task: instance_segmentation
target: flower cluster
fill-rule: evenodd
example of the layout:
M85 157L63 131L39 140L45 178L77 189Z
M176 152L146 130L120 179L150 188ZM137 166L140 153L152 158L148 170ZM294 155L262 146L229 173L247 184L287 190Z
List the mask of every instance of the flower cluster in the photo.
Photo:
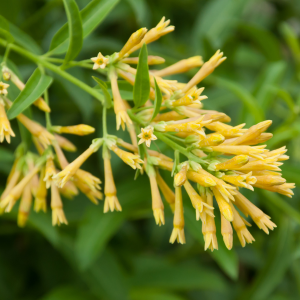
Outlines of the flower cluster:
M118 80L123 79L135 87L142 58L130 56L134 52L174 30L174 26L169 26L170 21L163 18L158 25L150 30L143 28L133 33L120 51L109 56L104 56L99 52L97 57L91 58L90 68L102 74L106 73L113 98L113 107L116 117L117 129L127 129L131 139L131 144L107 133L106 124L106 110L111 108L103 102L103 137L95 139L87 150L77 157L72 163L68 163L62 150L75 151L76 147L60 134L64 133L82 135L93 133L94 129L88 125L44 127L22 114L16 117L31 133L40 157L31 153L25 153L24 148L20 147L5 190L1 196L0 207L3 211L10 211L20 197L18 224L24 226L28 216L33 196L35 198L34 211L46 210L47 189L51 189L51 202L53 225L67 223L60 194L70 197L75 196L79 190L96 204L102 198L100 179L81 169L84 162L102 146L104 165L104 212L122 210L122 203L119 202L111 165L111 151L132 168L140 173L146 173L149 178L151 192L153 213L156 224L165 225L163 196L174 214L173 225L170 241L185 244L184 223L184 211L182 188L187 192L197 219L202 221L202 231L205 242L205 249L218 249L215 220L217 206L221 216L221 232L226 247L231 250L233 243L233 227L236 232L242 246L255 240L247 228L250 224L246 219L249 215L257 226L267 233L276 226L267 215L247 199L241 192L243 188L253 191L257 188L279 193L291 197L294 184L288 182L281 176L280 167L283 161L288 159L285 146L270 152L263 143L272 138L272 134L266 132L273 121L264 121L247 128L242 124L234 126L229 125L231 118L224 113L203 109L202 101L208 98L203 94L205 88L197 86L227 58L218 50L205 64L200 56L188 58L160 70L152 69L143 74L145 80L149 79L150 89L146 102L134 107L121 97ZM1 143L5 137L8 142L14 134L5 113L5 107L11 106L7 93L8 84L0 83L0 137ZM155 139L165 143L175 151L174 159L149 148ZM172 75L189 71L194 68L200 68L187 84L164 78ZM173 176L174 188L168 186L160 174L159 169L169 170ZM48 114L51 109L43 98L40 98L33 103ZM12 72L5 67L13 83L22 90L25 86ZM148 66L164 63L165 59L155 56L148 56ZM161 103L156 99L161 92ZM101 89L107 89L104 83Z

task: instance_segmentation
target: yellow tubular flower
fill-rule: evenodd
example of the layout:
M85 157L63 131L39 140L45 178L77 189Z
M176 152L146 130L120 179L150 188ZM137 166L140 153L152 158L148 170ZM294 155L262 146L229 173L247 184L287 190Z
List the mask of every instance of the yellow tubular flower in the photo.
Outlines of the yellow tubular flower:
M24 188L28 185L34 176L39 170L41 166L37 166L27 174L17 185L13 187L5 198L1 199L0 206L0 208L5 208L9 213L13 207L15 203L20 197L23 192Z
M90 189L94 191L99 190L101 189L100 184L101 184L101 180L90 173L86 171L79 169L78 169L75 174L74 177L78 180L84 182Z
M147 28L141 28L132 34L128 40L119 53L119 59L123 58L130 50L141 42L147 32Z
M230 201L228 202L224 199L218 189L214 187L211 188L213 192L219 207L221 214L230 222L234 221L233 220L233 213L229 203Z
M148 65L152 65L161 64L165 62L165 59L161 57L157 56L153 56L149 55L148 58ZM139 57L127 57L122 59L122 62L128 64L138 64Z
M203 222L203 218L201 218L202 214L203 210L204 212L204 207L208 209L205 210L205 213L207 213L213 217L214 217L213 210L214 208L206 203L201 197L195 190L189 182L188 180L184 183L184 187L187 193L188 194L192 204L196 211L196 218L198 221L199 217L202 219L202 223Z
M196 56L192 57L189 57L191 58L181 60L174 64L161 70L155 70L154 74L157 76L163 77L180 73L184 73L188 71L193 68L202 66L203 65L203 61L201 56Z
M126 151L122 150L116 146L112 144L111 149L111 150L117 154L123 161L134 169L142 169L141 165L143 162L143 160L141 160L139 155L136 155Z
M220 170L234 170L241 167L246 164L247 164L249 160L249 156L247 155L239 155L222 163L216 165L215 168L217 171Z
M7 89L9 86L9 84L7 84L1 81L0 84L0 96L1 94L3 95L7 95L8 92Z
M18 169L16 168L14 169L13 169L7 181L7 184L1 196L1 200L3 200L10 192L16 185L20 177L21 173L22 172Z
M156 171L156 177L157 183L159 187L159 188L163 195L166 201L167 201L171 208L172 212L176 211L175 210L175 195L173 191L171 189L163 179L160 175L158 171Z
M93 69L94 70L95 70L99 68L104 69L108 63L109 59L105 57L100 53L102 52L99 52L97 56L98 57L94 57L90 59L94 62Z
M143 43L148 44L158 39L162 36L168 33L173 31L176 28L173 26L168 26L170 22L170 20L165 21L165 17L163 17L156 27L153 28L147 32L141 42L136 45L133 47L128 51L127 52L128 55L132 53L142 47Z
M171 101L171 105L174 107L179 106L183 106L197 103L198 104L202 103L200 101L207 99L207 96L203 95L204 96L200 96L204 89L204 87L203 87L199 89L193 88L183 97L177 100Z
M195 144L199 147L213 146L216 146L222 143L225 139L225 138L222 134L218 133L213 133L206 136L206 137Z
M184 116L180 115L178 112L174 111L170 111L170 112L159 114L155 117L153 121L156 122L164 121L167 122L167 121L180 120L184 119Z
M218 122L214 122L206 124L205 127L212 131L215 131L221 133L224 137L229 138L238 137L242 135L244 135L242 134L248 130L243 128L245 125L245 123L239 125L234 127L231 126L217 121Z
M216 228L215 224L214 217L210 216L211 215L206 215L206 222L202 224L202 232L204 237L205 245L204 247L205 251L209 248L212 252L214 249L218 249L218 244L216 234ZM209 192L208 192L206 198L207 196L206 203L209 205L213 207L213 198L211 193Z
M257 181L256 177L252 176L252 172L249 173L244 175L226 175L222 176L222 180L226 181L236 186L243 187L249 189L253 191L254 190L252 186L253 185L257 182Z
M104 209L104 213L108 212L109 210L112 211L116 210L117 211L122 211L122 208L120 204L116 195L117 191L116 192L116 187L114 181L111 165L109 157L104 157L104 165L105 185L104 190L105 198Z
M266 170L273 171L280 171L282 170L278 167L282 165L282 163L277 163L277 158L268 158L264 159L254 160L248 162L248 163L243 166L239 168L235 168L239 171L248 171L246 172L253 171L262 171Z
M221 215L221 233L223 237L224 244L226 245L227 249L231 250L233 245L233 232L231 224L223 215L222 213Z
M256 183L262 185L272 185L270 186L276 185L280 185L286 183L286 179L283 178L279 176L265 175L261 175L263 176L255 176L256 180L257 180Z
M184 244L186 243L185 239L184 228L184 215L182 199L182 194L181 187L175 187L175 209L173 223L173 230L170 239L170 243L174 244L175 240L179 243Z
M54 135L54 136L59 146L63 149L70 152L74 152L78 150L77 149L75 145L67 139L64 137L57 134Z
M196 85L213 72L215 68L221 64L226 58L227 57L223 57L223 52L219 52L221 51L219 49L210 59L209 61L205 62L198 72L196 74L186 85L181 91L186 92L194 86Z
M31 206L32 202L32 196L31 192L30 187L28 184L24 189L21 200L19 208L17 222L19 227L25 227L30 211Z
M7 71L11 76L11 81L16 85L18 89L22 91L25 87L25 85L12 71L5 68L4 71ZM36 100L36 101L32 103L41 110L45 112L51 112L51 110L47 103L45 101L41 96L40 98Z
M52 177L55 181L58 187L62 188L67 181L71 179L80 167L94 152L98 150L94 148L92 143L89 148L85 151L71 163L64 168L61 172Z
M66 168L69 164L69 163L66 158L58 143L59 142L54 142L53 145L58 160L61 168L62 169Z
M149 175L150 184L151 188L152 203L152 207L153 213L155 220L156 224L160 226L165 224L164 211L164 207L159 191L156 178L155 173Z
M78 124L80 125L68 126L52 126L52 130L58 133L64 133L77 135L81 136L88 135L94 132L95 130L96 129L88 125L82 124Z
M37 137L39 141L43 146L45 148L47 148L51 143L51 141L55 139L53 135L49 132L42 126L36 122L31 120L24 115L23 114L19 114L17 117L18 120L29 130L31 134Z
M43 179L45 176L45 168L43 168L41 172L40 177L39 184L35 199L34 204L34 211L38 212L42 209L45 213L47 209L46 196L47 198L47 190L45 181Z
M295 189L295 184L293 183L285 183L280 185L276 185L270 186L272 185L255 184L252 186L259 188L274 192L276 192L286 196L290 198L292 198L292 194L293 196L294 194L292 190L294 187Z
M241 154L245 155L262 160L265 158L264 153L268 151L269 150L263 149L267 146L266 145L256 146L247 146L243 145L239 146L220 145L218 146L210 146L210 148L214 151L232 155L241 155Z
M4 139L4 137L9 144L11 136L14 137L15 137L15 135L11 128L10 123L7 117L5 109L5 105L2 99L0 97L0 142L2 143Z
M65 216L63 209L63 205L59 192L58 187L56 186L54 182L52 182L51 185L51 199L52 219L52 224L53 226L57 225L59 226L62 224L68 224L68 222Z
M267 120L259 123L251 127L241 136L237 138L229 144L231 145L235 145L248 144L248 141L254 140L258 138L261 134L262 133L268 129L268 128L272 123L272 121L271 120Z
M188 171L187 173L187 177L188 179L198 183L199 184L204 187L208 187L215 186L216 184L216 182L209 176L200 174L196 172L192 171Z
M269 234L269 229L273 230L276 225L271 221L269 216L264 213L252 203L244 196L239 192L236 192L238 193L234 196L235 198L235 204L241 211L245 212L250 215L252 219L260 229L261 229L267 234Z
M75 184L71 181L69 181L62 187L64 188L59 189L60 194L69 199L73 199L74 197L75 196L79 194L78 189L77 189Z
M125 130L125 123L128 127L128 125L132 124L132 122L127 113L127 109L123 99L121 97L118 86L117 81L117 76L114 72L110 74L111 86L114 102L114 110L116 115L116 119L117 129L118 131L121 125L123 130Z
M103 195L100 191L96 190L91 190L87 184L86 184L82 181L75 178L74 182L81 192L87 196L91 201L93 203L97 205L98 205L98 199L101 200L103 199Z
M179 172L174 176L174 182L175 186L181 186L186 182L187 178L187 172L189 168L189 164L187 162L182 164L181 163L181 168Z
M234 218L232 222L234 228L237 234L239 239L242 246L243 247L247 246L246 245L246 243L251 243L255 240L251 234L246 227L245 222L243 219L236 210L232 204L230 202L234 217Z
M47 158L45 170L45 175L43 179L43 180L46 184L46 188L49 189L52 181L52 178L56 175L56 171L55 166L53 160L53 156L51 153Z

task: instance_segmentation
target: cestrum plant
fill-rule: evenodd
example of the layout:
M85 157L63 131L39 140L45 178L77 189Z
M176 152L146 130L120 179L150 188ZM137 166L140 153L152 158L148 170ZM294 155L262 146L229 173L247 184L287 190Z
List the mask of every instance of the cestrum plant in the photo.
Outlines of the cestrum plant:
M122 203L118 198L111 165L111 152L115 153L123 162L141 174L146 174L149 178L154 219L159 226L165 225L164 206L162 196L174 214L173 230L170 234L170 242L185 243L183 189L187 192L197 220L202 221L202 231L206 249L218 249L215 219L217 207L221 217L221 232L226 247L231 250L233 243L233 227L236 232L242 246L255 240L247 228L250 224L246 219L249 215L257 226L267 233L276 226L265 213L243 196L243 188L253 191L257 188L279 193L291 198L295 184L287 182L281 175L280 167L287 158L285 146L271 151L263 144L273 136L266 132L273 121L267 120L245 129L245 124L234 126L227 124L232 120L225 113L203 109L202 101L206 99L201 82L227 59L219 49L206 63L198 56L188 58L160 70L149 68L166 62L162 57L148 55L146 45L173 31L174 27L163 17L156 27L149 30L142 28L132 34L122 49L117 53L105 56L100 52L88 62L64 61L65 67L71 64L90 68L97 74L106 75L106 82L94 76L98 86L94 89L70 75L51 62L59 63L60 59L43 58L34 55L14 44L10 44L10 50L25 56L40 65L25 85L4 61L2 65L3 78L8 80L9 84L0 81L0 142L15 136L9 121L15 118L30 131L37 152L33 154L23 142L16 152L16 158L0 201L1 212L9 212L20 198L18 221L19 226L25 226L32 202L35 211L47 211L47 192L51 190L52 225L68 224L64 213L61 194L71 199L81 191L95 204L103 198L100 179L80 168L87 159L102 148L104 164L104 212L122 211ZM75 151L76 147L60 134L88 135L94 132L94 128L83 124L72 126L51 125L50 108L47 90L52 81L43 69L49 69L77 85L100 101L103 106L103 136L93 140L90 146L70 164L62 151ZM115 112L117 130L127 130L131 140L131 144L109 133L106 122L107 109ZM31 103L46 113L46 128L22 113ZM187 84L166 78L171 75L187 72L197 67L199 69ZM157 139L175 151L173 158L149 148ZM133 102L123 99L119 85L125 81L133 86ZM170 188L159 173L160 169L169 170L173 178L174 186ZM9 83L17 86L22 92L14 102L10 101ZM38 92L33 88L37 79L43 83L44 89ZM28 101L28 91L32 91L33 96ZM0 38L0 46L7 45ZM139 50L139 57L132 54Z

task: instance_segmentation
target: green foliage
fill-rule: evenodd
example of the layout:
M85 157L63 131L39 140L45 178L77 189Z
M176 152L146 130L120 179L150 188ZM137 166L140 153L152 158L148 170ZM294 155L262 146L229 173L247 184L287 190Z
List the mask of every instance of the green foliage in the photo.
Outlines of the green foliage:
M148 66L148 58L147 47L145 43L140 50L139 58L135 80L133 91L133 98L135 106L138 107L144 105L149 98L150 90L150 82Z
M21 91L19 95L15 100L10 108L7 113L7 115L10 120L14 118L21 113L26 109L44 93L46 89L50 86L52 82L52 78L46 75L41 73L40 69L36 69L26 83L25 88Z
M157 115L159 113L162 101L162 94L160 89L158 85L157 84L156 79L154 79L155 85L155 94L154 109L153 114L151 120L153 120Z
M38 120L44 125L44 115L34 107L30 110L26 108L41 95L55 78L48 92L54 125L79 124L85 122L97 129L92 137L69 138L78 148L78 152L67 157L70 162L86 149L92 139L101 135L101 103L94 98L111 102L111 86L103 82L102 73L76 67L71 61L76 57L81 60L96 56L99 51L104 55L119 51L130 35L140 27L154 27L164 14L176 27L176 31L147 46L149 54L166 57L166 65L194 55L202 55L205 62L219 47L228 58L216 71L203 82L208 99L203 102L205 108L223 111L232 118L231 125L247 122L247 127L265 119L274 120L270 130L275 136L266 144L272 148L288 145L290 159L281 172L289 182L300 184L299 166L300 162L300 84L300 45L299 41L300 9L298 1L186 0L163 1L153 0L134 1L102 0L46 1L28 0L24 1L6 1L0 12L0 37L22 47L31 53L53 55L63 64L65 54L67 64L56 67L92 87L96 85L90 77L94 75L98 84L95 90L100 96L89 94L52 70L44 76L28 59L11 52L6 65L27 82L26 87L21 93L11 84L8 92L16 98L10 113L10 119L21 112ZM172 213L165 202L166 226L157 227L153 219L149 182L145 175L134 179L134 172L116 158L113 153L113 168L119 200L123 208L122 212L103 214L103 201L97 207L80 194L73 201L62 199L69 226L52 227L50 211L43 215L31 211L26 229L19 229L15 223L17 211L0 216L0 300L51 299L161 300L236 299L255 300L295 300L300 298L300 248L299 240L300 218L299 188L295 190L295 196L291 199L267 191L247 193L247 197L270 216L278 227L267 235L253 223L251 231L256 241L242 249L235 234L233 250L229 251L223 245L222 238L218 232L219 251L204 251L200 222L196 221L188 197L184 196L186 245L170 245L168 241L172 228ZM118 82L122 98L134 101L136 107L142 106L149 97L149 78L146 74L147 49L145 45L140 52L140 58L135 88L123 81ZM12 124L16 136L10 145L3 143L0 147L0 174L2 191L13 162L13 153L21 138L32 151L31 137L25 128L14 120ZM103 179L103 162L95 155L82 167ZM157 87L153 119L159 110L161 103L161 92ZM170 76L171 80L187 81L197 70L192 70L186 75ZM107 123L111 133L115 128L115 117L108 112ZM166 152L158 140L153 149ZM1 44L1 63L5 52ZM122 138L129 141L128 135L124 131ZM160 173L168 181L169 173ZM215 220L219 222L218 212Z

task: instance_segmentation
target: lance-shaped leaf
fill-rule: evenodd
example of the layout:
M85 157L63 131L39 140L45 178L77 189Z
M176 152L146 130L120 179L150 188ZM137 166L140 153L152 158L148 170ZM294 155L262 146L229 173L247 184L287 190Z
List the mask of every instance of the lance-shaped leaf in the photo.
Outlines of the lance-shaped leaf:
M151 120L153 120L157 115L159 113L162 101L162 94L160 89L157 83L155 78L154 77L155 87L155 94L154 109L153 114Z
M148 65L148 56L146 44L144 44L140 50L138 66L137 67L137 71L135 79L135 82L133 90L133 97L136 108L137 107L144 105L149 98L150 92L150 81Z
M1 16L0 17L0 36L7 40L7 42L11 43L15 40L14 39L10 32L9 31L9 24L7 20Z
M92 76L93 79L97 82L101 89L104 95L105 99L105 104L106 108L108 108L112 107L112 100L110 95L107 89L106 83L104 82L100 79L96 77Z
M69 35L69 43L68 50L65 57L65 63L74 59L79 53L82 47L83 41L83 33L81 17L78 7L75 1L76 0L63 0L67 16L68 21Z
M104 19L113 8L117 4L119 0L92 0L86 7L80 11L82 22L83 34L83 38L87 37ZM51 54L61 54L67 52L69 40L68 25L64 24L54 36L51 43L50 48Z
M10 120L14 118L24 111L27 108L35 101L39 98L50 85L52 81L52 78L46 75L41 73L40 69L36 69L27 82L25 87L13 103L7 113L8 117Z

